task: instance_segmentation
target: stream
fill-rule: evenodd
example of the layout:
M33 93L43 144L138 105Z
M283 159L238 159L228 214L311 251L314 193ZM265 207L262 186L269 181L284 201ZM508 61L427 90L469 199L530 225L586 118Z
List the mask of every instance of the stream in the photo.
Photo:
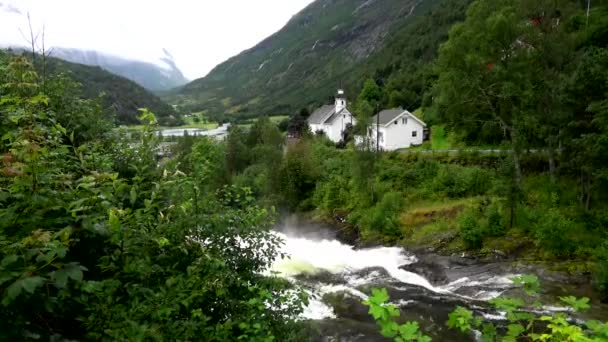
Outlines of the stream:
M288 254L289 258L277 260L272 267L272 271L304 288L309 293L309 301L302 318L314 322L314 341L389 341L379 335L377 325L368 314L368 308L361 303L374 288L386 288L391 298L391 302L400 308L403 321L417 320L424 331L436 341L478 341L479 334L466 335L447 329L446 324L448 314L458 306L464 306L492 321L505 321L505 313L495 311L487 302L503 294L511 295L521 291L514 287L510 279L520 274L506 263L480 264L463 259L434 257L432 263L399 247L380 247L361 249L343 243L338 240L334 229L323 225L306 223L292 217L278 225L275 230L284 240L282 251ZM563 295L561 284L546 284L542 284L556 293L542 293L541 300L545 305L535 313L542 314L564 311L563 307L556 305L558 295ZM592 318L604 320L608 319L608 307L594 304Z

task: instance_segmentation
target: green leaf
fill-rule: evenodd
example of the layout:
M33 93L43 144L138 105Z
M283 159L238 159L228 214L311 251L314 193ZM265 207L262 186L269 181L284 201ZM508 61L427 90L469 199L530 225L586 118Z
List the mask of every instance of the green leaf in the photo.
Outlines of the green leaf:
M388 291L384 288L380 289L372 289L372 297L369 299L378 304L382 304L388 302L389 298Z
M495 308L509 312L515 311L516 310L524 306L525 302L521 299L515 298L500 298L500 297L494 299L490 301L491 304L495 306Z
M537 276L533 275L523 275L518 277L513 278L512 281L517 285L521 285L526 293L530 295L534 295L539 293L541 288L539 280Z
M411 341L415 339L415 338L418 334L419 330L419 326L417 322L407 322L399 327L399 333L402 338L406 341Z
M5 306L7 305L20 295L21 292L23 288L23 285L22 280L17 280L7 288L6 293L6 295L2 302Z
M130 201L131 205L134 205L137 200L137 190L135 186L132 186L130 190Z
M447 323L448 327L452 329L457 329L462 332L466 332L471 330L471 321L474 319L473 312L463 307L457 307L453 312L449 314Z
M518 324L511 324L506 328L508 328L507 335L508 336L515 338L516 338L522 334L525 330L525 329L522 325Z
M35 277L30 277L22 279L22 288L31 294L34 293L36 289L44 284L45 280L44 278L37 276L33 276Z
M573 310L577 311L577 312L586 310L590 308L589 302L589 298L584 297L579 299L573 296L570 296L566 297L560 297L560 300L570 306Z
M0 267L4 268L9 265L17 261L20 258L16 255L10 255L4 258L3 258L0 264Z
M80 266L76 264L72 263L67 265L66 264L65 271L69 278L73 279L74 281L81 282L83 279L83 274L81 266Z
M68 273L64 270L58 270L50 274L53 280L54 279L56 287L61 289L66 287L68 279Z

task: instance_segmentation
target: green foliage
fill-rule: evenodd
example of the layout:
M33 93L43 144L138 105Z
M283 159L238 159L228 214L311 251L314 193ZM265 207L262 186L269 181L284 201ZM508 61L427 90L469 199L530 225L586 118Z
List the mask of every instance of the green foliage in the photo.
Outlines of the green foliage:
M580 326L571 323L569 317L562 313L557 313L552 316L544 316L538 317L528 312L524 300L517 298L498 298L491 301L495 308L506 312L508 321L506 325L497 328L494 324L484 321L483 317L476 317L473 312L460 306L448 316L447 326L452 329L457 329L464 333L471 332L474 328L482 331L482 340L490 342L499 341L517 341L521 340L532 341L603 341L606 337L606 331L608 323L604 324L596 321L591 321L584 323L590 329L584 329ZM514 279L514 283L523 287L527 294L534 298L540 289L540 285L536 276L525 275ZM559 298L573 310L577 311L589 309L588 298L577 298L571 296ZM545 327L538 332L538 325Z
M529 313L524 300L517 298L502 298L498 297L490 302L498 310L506 312L508 322L497 326L490 322L486 322L482 316L475 316L473 311L463 307L458 307L448 315L447 326L462 333L469 333L475 330L481 332L481 340L489 342L504 341L502 342L529 341L557 342L561 341L604 341L608 335L608 324L595 321L583 322L581 326L572 324L570 319L565 313L557 313L552 316L539 316ZM383 336L392 338L396 341L431 341L429 337L423 335L419 330L418 324L414 322L408 322L402 325L397 324L393 319L400 315L399 311L393 304L387 304L389 298L386 289L373 289L372 295L363 303L370 307L369 312L376 321L380 328ZM522 286L530 296L534 297L540 289L540 284L535 276L525 275L514 279L515 284ZM577 298L570 296L559 299L574 311L579 311L589 309L588 298ZM585 325L587 329L580 327Z
M576 247L572 238L571 235L575 230L575 223L561 214L557 208L550 208L541 216L537 225L534 233L537 245L542 248L557 256L568 256L572 254Z
M506 227L503 221L503 217L497 204L493 203L486 209L485 214L487 222L486 233L490 236L503 236L506 231Z
M383 236L392 239L400 237L399 222L398 220L399 214L403 204L403 195L398 192L388 192L382 196L381 200L372 207L361 212L361 217L355 220L360 225L364 235L367 234L373 235L379 233Z
M158 115L159 121L162 125L171 126L177 126L182 123L182 119L171 107L149 91L132 81L123 77L117 76L101 68L68 62L54 58L47 58L47 73L53 78L65 75L81 85L81 89L76 92L77 96L87 99L95 99L100 97L103 108L116 112L117 122L121 124L138 124L137 115L137 109L144 107L149 108ZM75 96L66 92L66 96Z
M416 341L421 342L430 342L431 338L422 333L417 322L407 322L400 325L393 320L400 316L399 308L392 304L388 304L389 297L386 289L372 289L372 295L362 303L369 307L369 313L376 321L381 330L381 334L385 337L393 339L396 342Z
M293 210L298 208L304 200L311 197L315 187L317 175L317 170L311 158L310 147L306 141L302 141L290 147L287 152L278 172L280 181L280 192L281 196L284 200L287 207Z
M603 242L603 244L599 247L595 253L597 261L595 268L596 268L594 273L596 286L604 298L608 298L608 242Z
M461 236L467 248L472 249L477 249L481 248L483 241L483 232L481 227L476 213L471 209L465 211L459 216L458 221L458 225Z
M87 104L63 93L60 86L49 96L42 94L38 76L24 58L15 58L6 67L0 92L0 111L11 129L4 132L2 168L0 172L0 322L0 340L192 340L201 338L218 341L289 341L295 338L298 326L295 320L307 298L286 281L263 275L278 254L279 238L270 232L275 214L271 210L257 206L249 191L214 181L223 168L223 147L204 139L194 143L186 160L192 161L188 173L175 169L160 169L154 153L159 139L155 134L156 116L147 110L141 110L142 134L132 141L128 136L94 135L96 127L73 125L89 129L75 133L58 123L56 112L69 112ZM82 117L72 121L66 117L66 122L88 124Z

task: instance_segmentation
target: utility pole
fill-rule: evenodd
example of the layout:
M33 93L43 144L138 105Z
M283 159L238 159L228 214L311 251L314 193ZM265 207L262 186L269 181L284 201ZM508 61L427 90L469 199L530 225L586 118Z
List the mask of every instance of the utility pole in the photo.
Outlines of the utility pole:
M376 127L376 153L379 154L379 131L380 119L379 106L380 105L376 104L376 114L377 118Z

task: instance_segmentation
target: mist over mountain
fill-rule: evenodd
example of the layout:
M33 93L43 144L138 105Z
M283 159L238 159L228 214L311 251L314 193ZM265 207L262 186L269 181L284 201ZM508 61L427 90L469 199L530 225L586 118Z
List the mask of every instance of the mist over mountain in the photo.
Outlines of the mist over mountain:
M127 78L152 91L165 91L186 84L188 81L176 64L172 55L166 49L162 49L162 55L159 56L158 63L154 63L129 59L97 51L76 49L72 48L53 48L51 53L53 57L59 58L70 62L94 66L98 66L114 74Z

